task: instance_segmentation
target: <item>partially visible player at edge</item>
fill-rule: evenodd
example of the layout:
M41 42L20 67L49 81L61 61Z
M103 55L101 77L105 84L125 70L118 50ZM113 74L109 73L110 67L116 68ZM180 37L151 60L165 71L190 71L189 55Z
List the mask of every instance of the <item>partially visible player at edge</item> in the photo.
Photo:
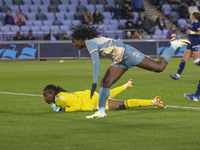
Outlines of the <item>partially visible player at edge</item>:
M100 83L99 96L99 110L95 114L85 117L88 118L104 118L108 116L105 113L105 108L106 102L110 94L110 87L130 68L135 66L152 71L158 72L162 72L165 68L170 60L173 56L177 48L185 45L189 45L191 43L187 40L179 40L173 39L171 42L171 46L161 57L158 61L156 61L146 56L142 53L136 49L129 45L123 43L121 39L114 40L114 39L102 37L99 37L101 30L93 26L83 25L82 24L74 27L73 32L71 36L73 44L79 51L83 48L87 48L91 56L93 63L93 82L91 92L91 97L92 97L97 85L98 76L99 76L100 65L99 54L112 60L112 64L107 70L105 74Z
M51 104L53 103L52 107L53 111L67 111L65 112L74 111L89 111L98 110L98 100L99 96L97 92L95 92L91 100L90 97L90 90L80 91L72 93L58 86L52 85L48 85L44 88L43 93L44 99L46 103ZM133 82L134 81L130 80L125 84L123 85L110 90L110 96L106 104L106 110L122 110L134 107L147 106L154 106L162 108L166 108L167 107L165 105L157 95L154 99L155 100L129 99L124 101L120 100L113 99L114 97L126 89L131 87L133 86Z
M194 93L196 94L191 93L193 94L188 94L184 93L184 96L189 99L190 99L195 102L198 102L199 101L200 91L200 80L199 80L196 92Z
M195 65L200 66L200 12L194 12L190 15L190 19L192 23L189 27L189 30L186 31L187 35L188 33L188 38L191 43L191 45L188 45L186 50L185 51L183 56L182 57L181 63L179 65L179 69L178 67L177 74L175 75L170 75L171 78L175 80L179 80L180 77L185 67L185 65L188 59L193 55L193 60Z

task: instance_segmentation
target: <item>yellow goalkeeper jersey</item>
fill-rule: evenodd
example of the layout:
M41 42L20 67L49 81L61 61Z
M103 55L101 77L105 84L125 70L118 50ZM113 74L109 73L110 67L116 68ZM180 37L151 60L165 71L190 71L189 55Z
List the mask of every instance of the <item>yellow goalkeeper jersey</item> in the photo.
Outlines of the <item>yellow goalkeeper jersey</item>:
M61 107L64 108L65 106L65 111L88 111L97 110L98 108L98 101L99 95L96 91L94 94L91 100L90 97L90 90L84 90L86 91L81 91L73 93L69 93L61 92L56 95L55 99L56 105ZM108 103L107 101L106 107L108 110Z

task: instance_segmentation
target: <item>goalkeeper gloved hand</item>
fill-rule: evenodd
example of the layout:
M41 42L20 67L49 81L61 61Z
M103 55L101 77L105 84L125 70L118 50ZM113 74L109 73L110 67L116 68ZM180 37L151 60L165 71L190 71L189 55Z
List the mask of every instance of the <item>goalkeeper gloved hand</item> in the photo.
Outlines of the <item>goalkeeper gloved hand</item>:
M60 108L59 106L58 106L54 103L54 104L50 106L52 106L52 110L58 112Z
M97 83L93 83L92 86L90 98L92 98L97 86Z
M59 112L57 111L65 111L65 107L63 108L58 106L54 103L52 106L51 104L53 111Z

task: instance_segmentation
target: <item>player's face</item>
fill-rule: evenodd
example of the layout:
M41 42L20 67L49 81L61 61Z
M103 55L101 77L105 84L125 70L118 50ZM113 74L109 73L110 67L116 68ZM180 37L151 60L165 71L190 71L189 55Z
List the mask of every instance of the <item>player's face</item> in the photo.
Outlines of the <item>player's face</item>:
M87 47L85 45L85 41L82 40L72 39L73 46L77 48L78 50L82 50L80 49Z
M46 92L43 92L44 99L46 103L51 104L53 101L54 103L54 98L55 98L54 94L50 94Z

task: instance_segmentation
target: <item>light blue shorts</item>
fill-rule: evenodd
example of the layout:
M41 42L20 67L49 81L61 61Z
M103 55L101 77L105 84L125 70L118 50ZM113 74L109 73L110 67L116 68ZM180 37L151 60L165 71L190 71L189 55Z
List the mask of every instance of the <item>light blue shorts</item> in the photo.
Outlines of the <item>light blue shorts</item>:
M111 64L111 66L115 66L122 67L127 68L125 69L131 68L137 65L144 59L145 55L133 47L129 45L126 45L125 43L125 50L124 55L122 61L116 64L114 63Z

